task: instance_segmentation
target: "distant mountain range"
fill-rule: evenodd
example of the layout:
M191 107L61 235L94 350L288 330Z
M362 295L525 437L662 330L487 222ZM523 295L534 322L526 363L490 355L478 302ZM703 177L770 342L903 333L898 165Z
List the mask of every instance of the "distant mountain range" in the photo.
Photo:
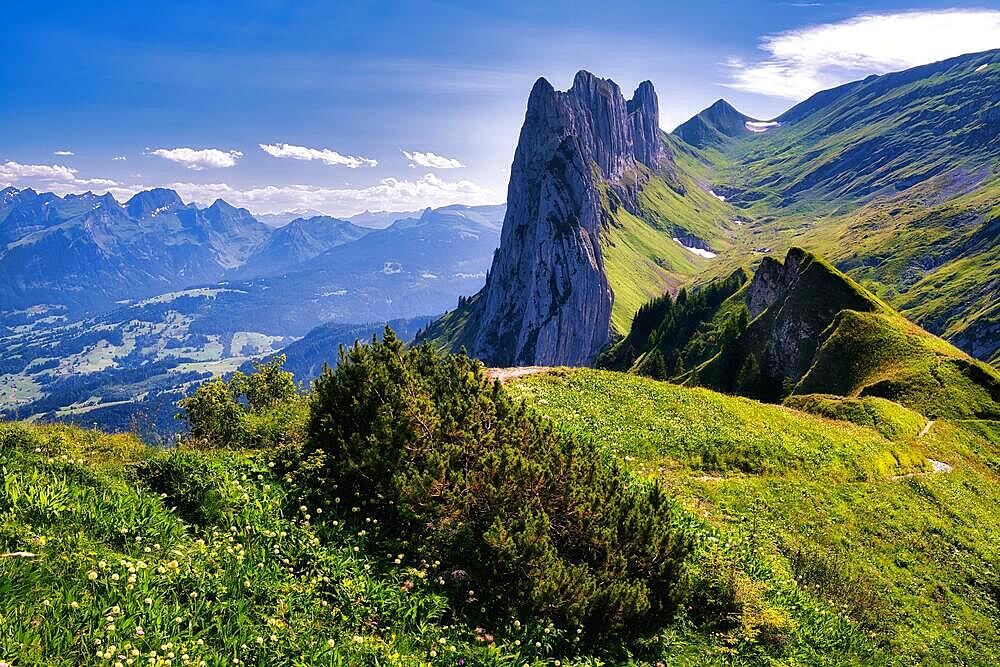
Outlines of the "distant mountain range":
M397 222L378 230L327 216L300 217L274 229L220 200L205 209L183 203L175 191L160 189L139 193L122 206L108 195L59 196L9 188L0 193L0 301L0 413L77 420L91 419L121 429L136 412L154 414L160 430L168 430L173 401L204 378L233 371L249 358L273 353L323 324L335 322L341 335L316 334L332 346L323 353L319 342L311 346L315 366L335 359L337 346L353 333L380 330L386 321L421 317L414 330L481 286L498 240L504 206L452 206L397 216Z

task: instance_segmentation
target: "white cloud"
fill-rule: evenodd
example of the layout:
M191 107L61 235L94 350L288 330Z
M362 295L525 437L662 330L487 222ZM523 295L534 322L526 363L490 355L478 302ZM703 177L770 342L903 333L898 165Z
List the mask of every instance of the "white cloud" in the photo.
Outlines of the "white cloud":
M460 168L466 166L457 159L450 158L430 152L411 152L403 150L402 152L407 159L420 166L429 168L446 169Z
M763 60L749 63L733 57L724 63L732 72L732 79L722 85L737 89L771 96L801 100L814 93L873 73L880 74L941 60L962 54L988 50L1000 46L1000 10L949 9L945 10L862 15L841 22L816 25L766 36L762 39L760 48L768 54Z
M235 150L226 151L212 148L206 149L195 149L183 147L169 149L156 149L148 152L149 154L181 164L192 170L202 170L208 168L226 168L233 167L238 159L243 157L243 153Z
M57 156L71 156L75 155L73 151L67 150L56 150L53 154Z
M177 191L183 200L206 203L220 197L233 205L246 208L256 213L277 213L292 210L307 209L338 216L349 216L367 210L415 210L427 207L438 207L457 203L471 205L494 204L502 201L493 190L466 179L448 181L429 173L419 179L411 180L391 178L384 179L374 185L360 188L332 188L304 185L263 186L241 189L222 183L203 184L189 183L172 183L164 185ZM135 188L122 191L112 191L118 198L126 198L135 192Z
M113 161L126 161L128 157L121 155L117 155L112 158Z
M25 182L34 183L39 183L42 188L60 194L65 194L91 188L111 188L120 187L119 183L113 180L98 178L79 178L75 169L61 165L38 165L24 164L12 161L0 164L0 183L8 185Z
M368 158L344 155L329 149L318 149L281 143L277 144L259 144L260 149L274 157L309 161L318 160L332 166L345 166L349 168L368 167L374 167L378 164L376 160Z
M12 161L8 161L0 165L0 181L11 183L27 179L36 179L44 181L75 181L76 170L62 165L37 165L23 164Z

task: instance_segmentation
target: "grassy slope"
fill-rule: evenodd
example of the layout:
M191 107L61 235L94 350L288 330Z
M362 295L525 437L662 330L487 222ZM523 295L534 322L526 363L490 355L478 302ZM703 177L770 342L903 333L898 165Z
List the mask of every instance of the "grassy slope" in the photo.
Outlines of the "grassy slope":
M689 390L626 374L582 370L518 379L513 386L559 423L592 435L641 472L658 478L696 510L771 557L776 577L786 578L829 604L827 613L850 620L886 652L873 661L988 664L1000 661L1000 611L996 592L1000 587L1000 553L994 536L1000 531L1000 477L1000 429L995 422L936 422L924 438L915 438L906 427L891 441L870 430L700 390ZM909 462L928 457L955 465L952 473L887 480L884 464L893 454ZM725 463L715 476L705 476L704 452L720 452Z
M826 394L804 394L790 396L783 404L799 411L810 413L837 420L846 421L876 430L891 441L916 437L924 428L927 420L924 416L887 399L876 397L850 398Z
M717 253L729 247L733 235L732 208L710 193L705 178L708 172L706 164L699 154L668 135L663 136L673 152L676 166L676 188L669 187L662 178L643 169L645 181L639 196L639 216L633 215L623 208L610 205L606 189L602 187L602 203L608 220L601 238L605 267L614 295L612 318L613 330L622 335L628 332L634 314L642 304L667 291L675 292L680 285L702 270L710 261L682 247L673 237L693 236L705 242Z
M636 661L612 645L610 664L581 650L576 658L552 649L558 640L576 645L572 629L491 617L488 629L472 628L450 616L431 564L407 562L407 554L384 553L376 547L378 526L357 533L345 526L366 510L336 498L319 507L299 506L303 499L276 470L284 463L280 453L184 450L169 452L147 448L131 436L110 436L69 427L0 424L0 662L17 665L256 665L260 667L313 665L590 667L603 664L652 666L658 658L677 664L759 664L779 659L812 665L829 658L833 646L839 664L869 664L875 653L870 641L851 621L831 613L826 602L781 578L737 536L724 534L690 513L687 519L699 549L691 570L698 587L684 617L643 641L640 650L657 657ZM731 615L699 618L700 600L711 600L732 590Z
M1000 259L995 233L984 233L990 220L997 220L1000 182L995 175L999 147L990 133L987 118L1000 112L995 93L1000 83L999 51L993 51L853 84L820 95L826 103L809 101L786 114L784 127L723 145L721 151L704 151L698 155L715 165L710 181L744 190L740 213L752 221L738 232L731 249L711 263L697 281L726 276L738 266L754 266L761 257L754 248L781 252L794 245L822 254L923 327L954 342L977 357L988 360L1000 357L997 333L1000 329L1000 285L992 269Z
M243 664L277 666L304 665L454 665L460 656L472 664L544 664L545 648L536 649L527 627L496 627L497 645L487 648L471 629L444 623L445 600L433 592L422 565L371 552L364 537L346 531L337 522L309 525L319 509L294 510L299 504L273 470L268 455L193 451L168 453L147 448L131 436L110 436L68 427L0 424L0 662L16 665L110 665L135 659L135 664L179 665L186 655L193 665ZM325 506L325 517L350 512L348 506ZM9 552L30 552L26 558Z
M931 417L960 417L984 416L1000 419L1000 374L987 365L977 362L942 339L932 336L903 318L891 313L867 313L845 310L840 313L824 336L810 369L795 388L796 393L831 393L845 396L878 395L892 398Z

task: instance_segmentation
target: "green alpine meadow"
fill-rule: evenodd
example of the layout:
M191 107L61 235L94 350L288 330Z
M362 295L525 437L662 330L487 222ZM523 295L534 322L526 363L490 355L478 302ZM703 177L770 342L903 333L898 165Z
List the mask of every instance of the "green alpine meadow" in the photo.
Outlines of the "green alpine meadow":
M641 667L998 666L1000 661L1000 10L964 3L799 3L501 2L176 3L159 7L91 0L74 6L6 6L0 32L3 139L0 143L0 667Z

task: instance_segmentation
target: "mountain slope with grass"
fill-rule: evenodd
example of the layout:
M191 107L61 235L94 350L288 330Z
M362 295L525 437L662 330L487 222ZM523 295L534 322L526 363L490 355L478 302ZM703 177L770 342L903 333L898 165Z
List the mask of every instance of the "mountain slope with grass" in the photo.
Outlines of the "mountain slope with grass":
M730 135L700 151L701 142L689 135L692 149L713 165L707 178L745 224L731 250L722 253L695 282L721 278L748 261L755 265L764 254L799 246L822 255L909 318L981 360L994 360L1000 350L996 308L1000 293L994 270L997 262L996 207L1000 161L1000 50L992 50L859 81L819 93L783 114L765 132Z
M829 604L830 615L849 620L880 651L862 660L870 663L991 664L998 659L1000 610L996 595L1000 557L993 535L1000 530L998 468L1000 445L998 422L960 420L927 422L924 416L882 399L865 398L843 406L838 397L802 397L793 404L825 416L817 417L795 410L621 373L603 371L559 369L510 381L509 387L555 422L601 442L628 468L660 483L688 507L764 554L776 578L790 582ZM831 645L830 661L841 664L853 661L845 649Z
M782 263L767 256L748 283L742 272L675 299L665 296L647 304L634 318L631 333L600 357L600 366L724 390L776 403L790 395L831 394L848 397L874 396L890 399L933 417L1000 418L1000 373L906 320L875 295L815 255L793 247Z
M487 379L481 364L465 356L440 357L428 346L407 350L388 332L384 341L352 349L335 370L325 372L308 396L297 395L292 377L275 363L206 384L182 404L191 431L175 450L151 449L129 435L112 436L63 426L0 425L0 660L15 664L69 665L122 663L408 665L653 665L668 659L696 663L818 662L829 658L862 665L885 655L859 624L818 594L788 578L767 554L672 499L662 486L583 433L574 434ZM781 449L811 457L807 438L821 434L836 449L825 459L829 473L860 480L923 469L924 461L910 448L859 427L841 434L816 418L806 418L808 431Z
M112 436L71 427L0 423L0 659L10 664L83 665L109 663L411 665L556 666L692 664L781 664L990 663L999 657L997 503L1000 421L935 420L881 398L795 397L797 410L617 372L562 368L501 383L491 381L480 363L464 355L441 356L429 345L406 349L389 329L382 340L352 348L303 395L279 359L205 384L180 404L189 430L174 449L149 448L131 435Z

